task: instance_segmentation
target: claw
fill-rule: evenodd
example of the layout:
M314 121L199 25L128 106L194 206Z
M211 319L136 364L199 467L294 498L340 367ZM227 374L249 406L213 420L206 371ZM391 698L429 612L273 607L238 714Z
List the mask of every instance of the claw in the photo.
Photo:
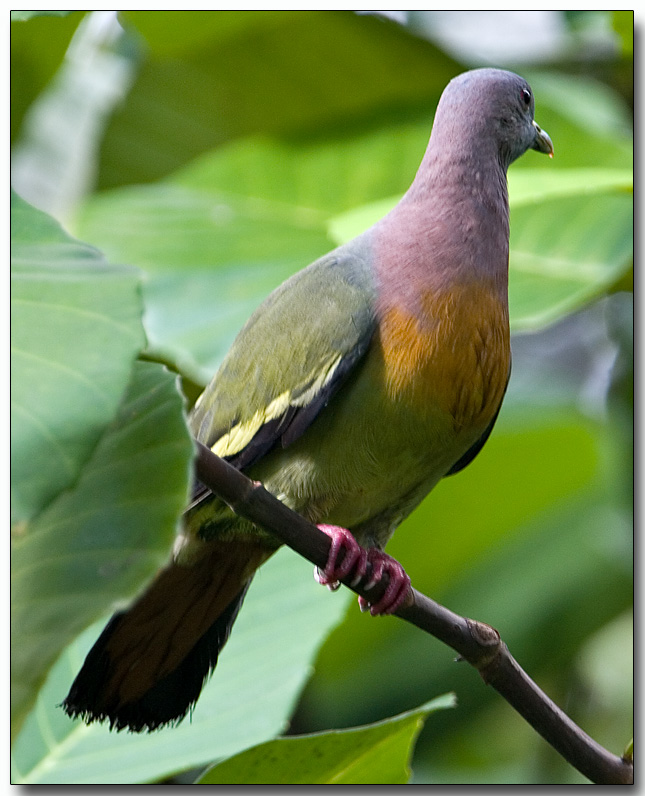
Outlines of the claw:
M315 566L314 569L314 579L320 584L327 587L331 592L335 591L339 588L341 584L338 580L329 580L325 573L325 571L320 569L319 567Z

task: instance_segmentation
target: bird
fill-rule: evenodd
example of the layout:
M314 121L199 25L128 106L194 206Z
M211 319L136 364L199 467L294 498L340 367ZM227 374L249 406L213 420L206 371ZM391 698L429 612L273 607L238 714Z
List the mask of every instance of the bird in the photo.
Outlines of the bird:
M463 72L448 83L437 106L428 146L412 184L395 207L373 226L290 277L266 298L245 324L187 419L194 437L326 533L331 540L328 564L315 573L318 581L332 589L349 576L354 583L371 570L370 588L387 578L386 592L373 603L359 597L360 607L374 615L391 614L405 602L411 585L404 567L383 550L395 530L442 478L459 472L475 458L492 432L507 388L511 364L508 300L509 222L507 168L529 149L553 156L553 141L534 119L534 94L524 78L503 69L483 68ZM255 572L280 546L278 538L235 514L218 496L196 481L169 562L139 597L113 616L88 654L61 707L72 717L109 723L111 729L141 732L177 724L192 710L227 640Z

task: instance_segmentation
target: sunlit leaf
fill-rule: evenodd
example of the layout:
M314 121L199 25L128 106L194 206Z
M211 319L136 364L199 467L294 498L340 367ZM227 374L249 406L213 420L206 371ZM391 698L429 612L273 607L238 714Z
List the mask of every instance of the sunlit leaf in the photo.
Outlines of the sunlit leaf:
M621 189L599 192L596 196L583 190L578 196L561 197L557 195L540 203L523 204L512 212L511 233L511 266L509 296L512 330L536 329L582 307L593 299L609 290L631 268L633 257L633 197Z
M171 362L185 374L203 384L209 380L237 331L255 307L270 291L302 265L325 251L329 244L320 224L304 222L297 208L256 202L250 197L192 191L183 186L160 184L156 186L125 189L92 199L80 227L103 246L110 256L137 265L146 271L143 291L146 308L144 320L151 352ZM120 223L124 217L129 220L126 229Z
M447 694L418 709L369 726L304 736L277 739L248 750L210 769L199 779L199 784L290 785L309 785L406 784L410 777L409 764L415 740L429 713L455 705L454 695Z

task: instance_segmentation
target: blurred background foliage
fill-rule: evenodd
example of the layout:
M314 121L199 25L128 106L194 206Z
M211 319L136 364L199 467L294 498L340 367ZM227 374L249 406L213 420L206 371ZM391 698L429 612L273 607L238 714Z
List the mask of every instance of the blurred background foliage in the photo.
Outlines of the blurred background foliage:
M237 762L236 754L272 739L378 722L371 729L341 737L355 763L332 781L443 783L572 783L585 781L440 643L401 622L361 616L347 592L329 596L310 582L308 566L284 550L258 575L225 654L191 721L151 736L125 736L71 722L56 708L94 637L115 601L131 598L166 556L187 489L190 453L177 386L190 404L211 375L245 318L266 294L287 276L376 219L405 191L421 159L440 92L451 77L468 68L496 64L529 78L536 96L536 117L555 142L555 161L528 154L511 168L511 292L513 379L493 437L468 470L443 482L399 530L387 549L404 564L416 586L454 610L497 626L519 663L597 741L620 754L632 734L632 574L633 258L632 223L633 13L628 11L396 12L387 16L348 12L11 12L12 235L12 611L15 782L108 782L193 781L208 762L223 760L206 781L228 781L253 765L257 781L272 782L262 745ZM369 738L383 738L393 765L370 781ZM458 695L456 709L405 713L450 690ZM299 761L335 747L335 735L324 734L294 753Z

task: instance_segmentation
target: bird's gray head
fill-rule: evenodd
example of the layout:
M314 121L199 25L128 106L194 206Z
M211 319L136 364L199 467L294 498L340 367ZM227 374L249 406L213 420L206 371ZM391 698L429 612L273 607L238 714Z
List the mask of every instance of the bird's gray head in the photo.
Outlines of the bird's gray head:
M484 156L496 153L504 169L530 148L553 156L553 146L549 136L534 122L534 98L529 84L521 77L511 72L492 68L486 68L469 71L454 78L445 89L438 106L433 127L433 146L446 147L451 150L468 149Z

